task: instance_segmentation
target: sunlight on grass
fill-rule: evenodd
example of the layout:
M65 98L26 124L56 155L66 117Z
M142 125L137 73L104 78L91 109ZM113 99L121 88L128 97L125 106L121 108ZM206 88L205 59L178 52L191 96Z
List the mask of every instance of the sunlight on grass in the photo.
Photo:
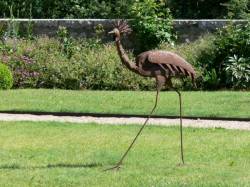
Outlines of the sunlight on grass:
M0 97L4 98L0 103L0 111L31 111L54 112L72 112L95 113L124 114L148 114L153 105L155 97L155 92L145 91L83 91L57 90L35 89L23 89L18 90L14 90L0 91ZM250 118L250 92L233 92L229 91L207 92L182 92L183 98L183 115L188 116L215 117L241 117ZM175 116L179 114L178 95L174 92L161 92L158 107L155 113L157 115L170 115Z
M250 179L250 136L249 131L245 131L218 129L204 129L184 128L184 145L186 165L181 167L176 165L180 162L179 153L179 129L175 127L170 127L148 126L136 143L135 146L126 159L122 168L119 172L103 172L103 169L110 167L117 162L135 135L140 126L117 126L113 125L77 124L49 122L0 122L0 186L101 186L184 186L248 186Z

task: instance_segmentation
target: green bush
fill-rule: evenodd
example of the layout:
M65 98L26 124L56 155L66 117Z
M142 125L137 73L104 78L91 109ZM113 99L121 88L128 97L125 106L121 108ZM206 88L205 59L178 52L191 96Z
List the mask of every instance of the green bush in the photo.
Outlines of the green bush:
M196 80L198 88L212 90L229 88L240 89L249 89L250 87L249 81L250 73L250 23L239 25L231 24L217 31L214 35L210 35L200 39L192 43L188 44L183 44L175 46L163 45L160 46L161 49L170 50L180 54L182 56L190 63L194 66L197 72L197 80ZM190 86L188 81L184 80L183 88L186 89Z
M70 58L62 52L60 39L42 37L31 40L19 39L16 45L17 51L10 50L13 46L12 40L10 39L6 42L6 46L0 50L0 58L11 68L14 73L14 88L50 88L73 89L98 89L121 90L131 89L132 90L136 90L140 89L145 90L151 89L155 87L154 81L146 79L127 70L121 63L114 44L102 44L95 40L88 41L84 40L78 40L72 39L71 45L74 49Z
M141 0L143 1L136 0L133 5L131 10L131 14L133 18L131 22L132 27L136 34L136 40L137 38L139 44L141 45L137 48L139 48L143 51L154 48L160 43L164 42L173 43L173 23L172 18L170 13L170 9L164 8L164 4L161 4L157 3L153 0Z
M229 18L239 19L243 19L250 18L250 1L248 0L230 0L228 4L227 2L225 5L226 6L228 11L227 12L229 13L227 13Z
M133 73L123 66L118 55L114 44L109 44L111 45L106 45L98 49L94 49L86 50L85 53L86 54L82 60L83 67L84 71L84 78L82 82L85 88L111 90L138 90L140 89L145 90L154 88L154 83L152 80L146 79L138 75Z
M3 65L5 64L0 63L0 89L10 89L12 87L13 83L13 79L12 74L8 67L9 66Z
M174 46L172 50L176 51L186 58L195 68L198 72L198 87L204 89L213 89L211 90L228 88L249 89L249 83L247 78L243 78L239 75L245 75L249 73L247 64L249 63L250 53L250 23L239 25L231 24L217 31L214 35L206 37L190 44L183 44L175 47ZM234 64L230 59L235 56L239 59L244 59L244 62L245 63L241 63L243 60L238 61ZM236 79L236 74L239 76Z
M219 84L221 88L226 87L228 88L235 87L235 82L229 81L233 78L229 76L227 67L228 67L230 57L236 56L240 58L248 59L250 56L250 22L246 23L248 24L238 25L231 24L220 30L216 33L211 49L203 53L203 56L200 56L200 60L202 64L206 64L205 70L210 72L213 68L219 80ZM244 88L243 86L238 88Z
M227 74L227 78L228 84L233 85L234 88L249 88L250 86L250 58L246 58L240 57L240 58L236 55L232 56L234 57L229 57L228 62L225 69Z
M71 58L71 57L73 53L74 48L72 42L72 38L69 33L66 27L60 26L59 27L59 28L57 32L57 37L58 37L61 44L61 49L64 54L69 58Z

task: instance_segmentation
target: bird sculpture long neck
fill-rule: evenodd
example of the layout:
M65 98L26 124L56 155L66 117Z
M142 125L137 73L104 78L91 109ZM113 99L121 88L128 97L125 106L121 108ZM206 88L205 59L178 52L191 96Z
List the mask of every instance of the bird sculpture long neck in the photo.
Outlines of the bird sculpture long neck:
M123 47L122 46L120 39L121 38L117 36L115 40L116 41L116 45L118 53L123 64L130 70L136 73L138 73L138 69L136 65L134 64L136 63L131 62Z

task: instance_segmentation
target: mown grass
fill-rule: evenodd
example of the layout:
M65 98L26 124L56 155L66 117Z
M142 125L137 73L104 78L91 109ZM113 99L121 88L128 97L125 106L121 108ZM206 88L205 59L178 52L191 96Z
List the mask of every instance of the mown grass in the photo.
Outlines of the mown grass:
M103 172L104 169L114 164L120 157L127 147L138 130L140 126L121 126L86 124L88 125L50 122L0 122L0 186L104 186L248 186L250 182L250 135L248 131L244 131L217 129L204 129L184 128L184 138L186 165L182 167L178 166L179 160L179 130L175 127L164 127L148 126L145 130L133 149L129 154L123 165L122 169L118 172L113 171Z
M0 98L2 98L0 104L0 111L27 111L60 112L73 112L96 113L130 114L148 114L154 104L155 96L155 92L145 91L89 91L85 90L81 91L59 90L37 89L20 89L16 90L0 91ZM183 98L183 115L188 116L217 117L250 117L250 92L242 92L224 91L210 92L198 91L196 92L182 92ZM178 115L179 111L178 95L174 92L161 92L158 108L155 113L157 115Z

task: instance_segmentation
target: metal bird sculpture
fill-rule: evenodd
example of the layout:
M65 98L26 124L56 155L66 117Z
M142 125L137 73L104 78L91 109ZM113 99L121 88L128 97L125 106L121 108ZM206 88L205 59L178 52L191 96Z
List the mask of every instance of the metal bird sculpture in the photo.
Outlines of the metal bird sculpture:
M130 145L118 163L113 167L105 170L115 169L119 169L124 159L132 147L153 113L157 107L159 91L165 86L175 90L178 94L179 98L180 122L180 139L181 159L183 165L184 163L183 143L182 126L182 105L181 94L178 90L173 87L171 80L172 77L191 77L194 87L195 85L195 71L193 67L187 62L183 58L176 54L171 52L159 50L150 50L142 53L137 56L135 63L131 62L122 46L121 41L121 35L124 33L129 33L132 31L128 25L126 21L118 21L114 26L113 30L108 33L115 35L115 41L118 53L120 57L121 61L127 68L133 72L145 77L152 77L156 79L156 94L155 103L149 115Z

